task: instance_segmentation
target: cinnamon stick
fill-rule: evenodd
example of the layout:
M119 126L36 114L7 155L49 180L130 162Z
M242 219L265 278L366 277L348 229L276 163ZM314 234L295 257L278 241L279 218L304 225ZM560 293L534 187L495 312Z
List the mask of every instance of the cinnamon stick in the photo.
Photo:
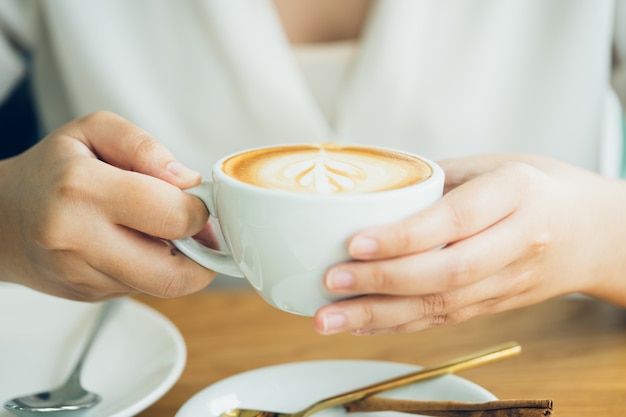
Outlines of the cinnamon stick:
M436 417L547 417L552 415L552 400L499 400L477 403L453 401L424 401L393 399L377 397L366 397L366 398L348 403L342 406L349 412L394 411Z

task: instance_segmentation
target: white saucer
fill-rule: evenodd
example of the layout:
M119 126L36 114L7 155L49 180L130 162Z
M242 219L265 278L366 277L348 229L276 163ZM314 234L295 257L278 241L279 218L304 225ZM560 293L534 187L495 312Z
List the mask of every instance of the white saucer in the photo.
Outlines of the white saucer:
M135 415L156 401L171 388L180 376L186 362L186 348L180 333L170 321L154 310L132 299L126 299L118 307L98 336L84 365L81 379L85 387L100 394L104 400L82 416L89 417L129 417ZM16 396L53 388L64 382L73 366L99 305L66 300L42 294L21 286L1 283L0 290L0 417L13 416L1 406L3 402Z
M191 398L177 413L175 417L217 417L224 411L234 408L266 409L270 411L295 412L321 399L376 382L417 370L418 366L390 362L355 360L326 360L285 364L257 369L233 376L218 382L204 389ZM483 388L469 381L454 375L448 375L379 394L386 397L420 400L455 400L473 402L495 400L495 396ZM322 411L318 415L326 417L345 417L346 413L341 407ZM367 413L368 417L383 417L383 413ZM384 417L390 417L387 411Z

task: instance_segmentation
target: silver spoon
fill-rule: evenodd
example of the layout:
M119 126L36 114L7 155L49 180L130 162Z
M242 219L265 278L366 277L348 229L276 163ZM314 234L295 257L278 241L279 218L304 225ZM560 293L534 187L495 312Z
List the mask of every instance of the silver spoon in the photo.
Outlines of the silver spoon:
M80 383L80 376L85 359L101 327L119 300L112 300L106 302L101 306L79 358L67 381L61 386L53 390L17 397L4 403L4 408L17 416L27 416L40 415L46 413L54 413L58 416L66 413L75 416L99 403L102 397L98 394L85 390Z

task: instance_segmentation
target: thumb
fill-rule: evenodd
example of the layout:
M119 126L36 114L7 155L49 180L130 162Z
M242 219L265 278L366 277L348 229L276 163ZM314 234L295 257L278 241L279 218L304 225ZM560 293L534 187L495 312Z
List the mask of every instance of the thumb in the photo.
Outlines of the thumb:
M169 150L146 132L118 115L107 111L98 111L75 121L67 127L74 129L73 136L84 143L101 160L119 168L144 174L158 178L178 187L184 189L198 184L201 179L200 174L188 168L176 160Z

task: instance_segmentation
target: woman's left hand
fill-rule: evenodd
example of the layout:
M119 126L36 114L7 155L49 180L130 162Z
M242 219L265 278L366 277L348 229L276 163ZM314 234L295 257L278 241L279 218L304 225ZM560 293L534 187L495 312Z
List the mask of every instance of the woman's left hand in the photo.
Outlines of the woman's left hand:
M487 155L440 162L447 176L444 197L435 205L400 222L364 230L350 239L348 249L354 261L335 266L325 275L325 286L330 292L350 298L322 307L315 313L314 326L322 334L349 332L360 335L413 332L430 327L461 322L478 315L498 312L530 305L563 294L581 292L626 306L626 257L624 253L626 246L626 183L552 160L528 155Z

